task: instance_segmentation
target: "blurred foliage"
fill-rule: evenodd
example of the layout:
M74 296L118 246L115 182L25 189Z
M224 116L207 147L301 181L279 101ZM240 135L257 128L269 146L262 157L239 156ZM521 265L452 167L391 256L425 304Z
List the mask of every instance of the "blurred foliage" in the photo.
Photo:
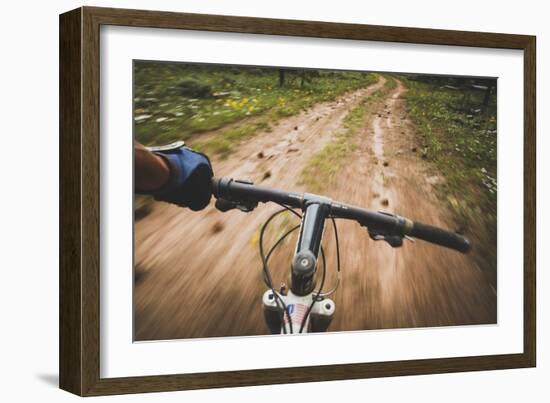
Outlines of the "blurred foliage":
M488 251L489 259L496 259L497 181L497 112L496 79L480 79L420 76L401 77L408 87L406 96L409 115L417 128L423 157L433 162L445 179L444 183L438 185L442 197L448 202L457 219L459 226L463 229L475 227L477 232L482 226L482 237L495 247L495 251Z
M262 131L268 131L279 119L296 114L319 102L330 100L345 92L369 85L375 79L369 73L229 66L138 61L134 63L134 122L136 140L144 144L163 144L183 139L202 151L227 155L235 144ZM201 140L199 133L217 130L214 136ZM280 79L280 71L284 71L284 83Z

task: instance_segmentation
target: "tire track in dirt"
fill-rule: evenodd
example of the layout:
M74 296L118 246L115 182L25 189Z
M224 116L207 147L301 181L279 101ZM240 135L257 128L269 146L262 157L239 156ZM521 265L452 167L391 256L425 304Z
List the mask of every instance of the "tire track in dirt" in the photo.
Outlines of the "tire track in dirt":
M195 213L158 202L151 214L136 224L136 250L135 325L137 340L266 334L261 305L261 297L266 288L262 281L257 246L258 228L278 206L264 205L248 214L235 211L221 214L211 206L203 212ZM404 247L395 249L381 241L371 241L366 229L352 222L338 221L341 242L342 282L334 297L336 304L335 318L329 330L352 330L492 323L496 321L496 295L470 253L465 255L421 241L405 241ZM364 126L353 140L356 146L337 176L335 183L327 184L326 196L356 205L383 210L453 230L454 223L445 205L435 197L434 185L443 179L431 173L430 166L413 151L417 146L414 127L407 117L404 97L406 89L398 79L396 88L385 93L384 97L365 106L368 110ZM270 186L304 191L296 181L308 160L334 139L347 113L364 98L384 86L385 79L381 77L380 81L371 87L348 94L335 101L317 105L305 113L284 120L270 133L262 133L240 146L229 159L212 161L217 175L248 179ZM287 280L294 239L290 239L273 255L271 267L275 285ZM324 242L330 269L334 269L335 255L331 226L327 225ZM330 289L335 281L335 271L329 271L326 289Z
M340 222L342 261L342 283L335 297L337 312L331 329L344 330L415 327L492 323L496 323L496 294L471 254L466 255L418 240L413 242L405 240L402 248L393 248L384 242L370 240L367 230L349 222ZM406 88L396 79L397 85L374 109L367 117L364 130L356 139L358 147L348 161L337 182L329 191L329 196L336 197L348 196L347 202L408 217L414 220L451 229L456 228L444 203L436 198L433 185L444 179L429 173L429 165L417 155L414 128L406 114L404 95Z
M154 203L153 212L135 224L135 274L134 307L136 340L266 334L261 306L261 296L265 290L260 271L261 265L257 250L257 235L259 227L278 206L263 205L252 213L233 211L222 214L215 209L213 201L205 211L196 213L163 203ZM332 140L347 113L365 97L382 87L386 79L381 78L375 85L343 95L334 101L318 104L301 114L283 120L270 132L261 133L239 146L231 156L225 160L212 159L216 175L247 179L273 187L301 190L295 181L307 160Z

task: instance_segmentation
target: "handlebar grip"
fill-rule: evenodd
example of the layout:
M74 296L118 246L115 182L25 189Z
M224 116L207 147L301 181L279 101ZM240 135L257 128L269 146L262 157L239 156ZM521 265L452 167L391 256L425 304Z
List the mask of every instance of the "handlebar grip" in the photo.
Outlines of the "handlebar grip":
M413 222L413 227L409 234L412 237L420 239L465 253L471 249L471 245L468 239L456 233L451 232L435 227L417 222Z
M245 204L245 205L270 202L284 204L296 208L302 207L303 194L299 193L286 192L262 186L255 185L251 182L240 180L236 180L226 177L212 177L212 193L217 199L222 198L231 201Z

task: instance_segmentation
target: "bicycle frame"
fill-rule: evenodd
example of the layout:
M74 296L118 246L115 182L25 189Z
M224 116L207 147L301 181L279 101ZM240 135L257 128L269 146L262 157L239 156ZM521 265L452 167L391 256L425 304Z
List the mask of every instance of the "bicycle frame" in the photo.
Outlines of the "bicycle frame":
M271 250L266 257L263 251L262 237L266 226L277 213L268 219L260 232L260 252L263 262L264 278L269 288L263 295L263 304L266 323L272 333L299 333L311 331L316 332L326 331L334 314L335 308L334 302L326 297L337 289L339 281L338 276L335 288L327 293L323 293L325 274L317 292L315 288L315 276L324 227L326 219L331 219L334 225L337 249L337 261L338 273L340 265L337 233L335 219L353 220L363 227L367 228L370 238L375 241L384 241L393 248L400 247L405 236L419 239L464 253L468 252L471 246L469 240L462 235L383 211L375 211L340 202L335 202L328 198L314 194L289 192L262 186L256 186L251 182L222 177L212 179L212 192L217 199L216 208L222 212L236 209L246 212L252 211L261 203L273 202L296 213L293 209L302 209L300 232L291 266L291 286L289 292L278 292L274 288L267 264Z
M273 295L273 290L269 289L264 294L262 300L264 311L264 316L268 327L272 333L307 333L311 326L311 331L316 332L326 331L333 317L335 310L335 303L330 299L320 297L315 291L315 275L317 267L317 261L321 244L325 221L329 214L332 201L327 198L307 194L305 197L299 236L291 266L291 286L287 294L277 293L277 297ZM316 297L318 303L312 303ZM283 306L286 307L286 314L284 311ZM277 299L282 300L282 304Z

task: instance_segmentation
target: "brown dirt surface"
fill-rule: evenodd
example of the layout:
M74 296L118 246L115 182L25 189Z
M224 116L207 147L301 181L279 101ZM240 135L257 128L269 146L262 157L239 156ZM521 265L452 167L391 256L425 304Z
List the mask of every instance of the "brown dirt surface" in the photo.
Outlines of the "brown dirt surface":
M259 228L269 215L278 209L277 205L261 205L251 213L236 211L222 213L215 210L213 200L209 207L198 213L161 203L154 203L151 212L135 223L135 282L134 299L135 339L140 340L256 335L267 334L260 299L266 287L262 279L258 245ZM496 323L496 291L489 283L471 253L466 255L421 241L404 241L403 247L394 249L384 242L370 240L367 230L352 222L338 221L342 267L340 287L332 297L336 303L336 313L329 331ZM328 181L324 194L334 199L359 206L386 211L452 230L455 224L444 203L438 200L432 187L444 178L434 178L433 171L418 153L414 127L407 117L403 96L407 89L396 79L397 86L375 102L367 103L364 124L352 140L355 146L334 180ZM260 133L240 146L225 160L212 160L216 175L251 180L258 184L296 191L307 191L307 185L300 184L299 176L309 159L333 140L342 126L345 115L367 97L384 87L385 78L381 77L377 84L344 95L334 101L318 104L301 114L283 120L270 132ZM273 256L270 265L275 283L287 282L295 238L290 237ZM327 289L331 288L335 280L335 251L331 224L326 226L324 241L328 264ZM269 242L297 223L288 215L274 224Z

